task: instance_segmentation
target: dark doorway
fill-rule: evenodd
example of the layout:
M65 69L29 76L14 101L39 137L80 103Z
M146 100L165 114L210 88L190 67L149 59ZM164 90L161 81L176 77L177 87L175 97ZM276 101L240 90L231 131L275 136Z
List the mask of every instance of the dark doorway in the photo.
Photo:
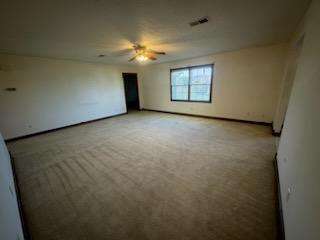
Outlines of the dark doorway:
M122 73L124 82L125 95L126 101L127 111L132 110L140 110L139 96L138 87L137 74L135 73Z

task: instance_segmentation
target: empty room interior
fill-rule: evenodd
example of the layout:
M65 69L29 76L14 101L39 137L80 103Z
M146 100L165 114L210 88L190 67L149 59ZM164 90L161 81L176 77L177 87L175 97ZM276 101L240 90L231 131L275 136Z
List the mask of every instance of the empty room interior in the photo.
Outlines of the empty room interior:
M128 0L117 1L97 0L32 0L26 1L4 0L0 10L0 240L285 240L320 240L320 140L320 0L232 0L164 1Z

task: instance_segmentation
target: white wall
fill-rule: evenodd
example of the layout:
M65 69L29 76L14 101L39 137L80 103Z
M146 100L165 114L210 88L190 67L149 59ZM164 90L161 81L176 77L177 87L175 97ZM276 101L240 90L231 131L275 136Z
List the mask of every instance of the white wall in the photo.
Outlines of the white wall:
M135 72L135 68L128 66L114 66L81 62L9 55L0 55L0 129L5 139L11 138L82 122L126 112L122 75L122 72ZM18 91L12 92L3 90L9 87L15 87Z
M287 44L280 44L271 46L247 49L181 61L161 64L157 64L141 67L140 74L143 84L144 108L149 109L168 111L229 118L256 121L267 122L271 123L273 121L279 93L287 50ZM170 102L170 68L175 68L196 65L209 64L214 62L214 73L212 103Z
M16 197L15 187L14 183L9 154L0 132L0 239L7 240L24 240L23 235L19 212Z
M287 109L288 103L290 98L292 87L295 77L298 62L299 58L302 41L301 40L301 44L297 43L299 45L294 45L290 46L290 48L287 59L287 62L283 79L279 96L279 100L277 106L273 124L273 128L274 132L279 133L281 132L282 126L283 125Z
M309 10L306 26L304 42L301 53L286 116L282 135L280 141L278 152L279 173L286 235L286 240L316 240L320 239L320 193L319 189L320 177L320 105L320 29L319 25L320 21L320 2L314 0ZM291 194L287 193L290 188Z
M301 50L303 44L306 20L306 15L300 23L298 27L292 37L288 45L288 52L285 65L283 77L281 85L280 90L279 98L273 123L273 128L274 132L279 133L281 132L283 123L285 118L291 92L296 73L297 67L299 61Z

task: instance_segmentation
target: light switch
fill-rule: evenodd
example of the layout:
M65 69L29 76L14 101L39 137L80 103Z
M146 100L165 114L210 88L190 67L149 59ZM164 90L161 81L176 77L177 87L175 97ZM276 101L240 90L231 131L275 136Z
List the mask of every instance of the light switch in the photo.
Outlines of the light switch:
M287 192L286 199L287 203L289 201L292 194L292 187L288 187Z
M13 190L12 190L11 186L9 186L9 190L12 196L14 196Z

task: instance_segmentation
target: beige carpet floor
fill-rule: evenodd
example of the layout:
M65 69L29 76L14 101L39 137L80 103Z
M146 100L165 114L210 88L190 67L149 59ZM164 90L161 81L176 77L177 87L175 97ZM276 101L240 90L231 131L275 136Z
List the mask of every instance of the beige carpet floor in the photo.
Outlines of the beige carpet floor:
M18 177L20 184L23 206L26 213L27 223L33 240L184 240L272 240L276 239L275 176L273 166L275 143L269 127L250 124L151 112L137 112L126 115L57 131L10 143L9 148L15 159Z

